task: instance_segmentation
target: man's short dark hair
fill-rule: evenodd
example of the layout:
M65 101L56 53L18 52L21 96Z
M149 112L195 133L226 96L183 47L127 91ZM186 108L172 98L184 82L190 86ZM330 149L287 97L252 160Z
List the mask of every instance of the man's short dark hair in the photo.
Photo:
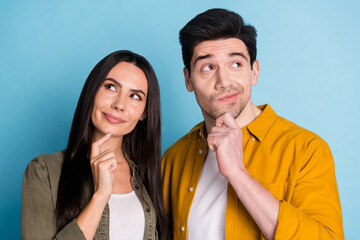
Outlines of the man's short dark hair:
M190 62L194 52L194 48L203 41L233 38L237 38L244 42L247 48L250 58L251 67L256 58L256 29L250 25L245 25L241 16L234 12L224 9L210 9L198 15L189 22L180 30L179 37L180 43L182 46L182 55L184 64L190 73Z

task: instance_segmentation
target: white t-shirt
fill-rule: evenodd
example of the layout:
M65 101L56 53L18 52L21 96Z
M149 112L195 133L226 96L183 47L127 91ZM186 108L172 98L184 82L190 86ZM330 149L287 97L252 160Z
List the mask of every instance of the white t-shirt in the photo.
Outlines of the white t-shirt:
M109 225L109 234L110 240L125 239L143 240L144 236L145 224L145 218L143 208L134 191L126 194L112 194L108 203L109 205L110 216L109 217L110 222Z
M198 240L202 239L207 240L214 240L225 239L225 222L227 198L227 188L228 182L226 178L222 176L219 170L216 157L216 153L210 150L205 160L192 204L190 210L188 221L187 240Z

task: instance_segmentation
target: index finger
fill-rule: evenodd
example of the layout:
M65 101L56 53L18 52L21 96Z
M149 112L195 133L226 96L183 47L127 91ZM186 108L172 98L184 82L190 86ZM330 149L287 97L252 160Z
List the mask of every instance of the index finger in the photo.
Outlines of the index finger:
M100 152L100 146L105 143L109 138L110 140L110 138L112 134L107 134L105 135L99 139L97 141L93 142L91 149L91 158L100 154L101 150Z
M239 127L236 122L232 115L229 113L227 112L225 113L216 119L216 126L218 127L222 127L235 128L239 128Z

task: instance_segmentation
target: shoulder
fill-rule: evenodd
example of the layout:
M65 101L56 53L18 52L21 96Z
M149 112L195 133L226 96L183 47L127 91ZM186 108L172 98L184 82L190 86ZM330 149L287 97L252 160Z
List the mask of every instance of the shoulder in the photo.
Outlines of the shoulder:
M29 163L29 167L31 165L37 165L41 167L58 167L62 165L65 155L65 150L64 150L57 152L53 153L43 154L36 157Z
M319 148L329 148L325 140L315 133L288 120L282 117L278 116L274 124L269 132L269 137L273 143L279 142L279 144L286 145L289 149L292 146L299 151L310 155Z
M65 150L57 152L40 155L31 160L27 167L24 174L29 173L34 173L48 175L50 174L59 176L58 175L60 174L65 154Z
M296 138L302 138L305 140L311 141L315 141L319 142L320 141L324 141L320 136L313 132L290 121L280 116L278 116L276 121L275 122L273 127L278 130L280 130L281 135L282 134L287 134Z
M299 143L303 143L314 142L319 143L323 141L318 135L288 120L280 116L272 109L270 105L266 104L257 107L263 112L252 122L245 127L262 142L266 142L272 146L275 144L284 146L284 144Z
M197 141L197 138L201 137L201 133L203 130L204 126L204 122L201 122L193 127L187 134L183 136L178 140L171 146L166 150L163 156L163 159L171 158L180 154L183 153L185 154L189 149L192 144L194 144L194 141Z
M190 141L190 136L187 134L183 136L167 149L164 154L164 157L169 156L176 154L184 148L184 146L188 145Z

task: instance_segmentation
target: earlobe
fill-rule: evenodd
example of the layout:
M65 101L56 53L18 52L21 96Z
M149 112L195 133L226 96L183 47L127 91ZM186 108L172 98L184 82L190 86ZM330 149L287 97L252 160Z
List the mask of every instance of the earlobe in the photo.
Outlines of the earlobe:
M255 60L252 67L252 76L251 85L254 86L258 83L257 82L259 74L259 64L258 60Z
M185 66L183 70L185 80L185 84L188 91L191 92L194 90L192 84L190 77L190 74L187 68Z
M145 110L144 112L140 118L140 121L143 121L146 117L147 116Z

